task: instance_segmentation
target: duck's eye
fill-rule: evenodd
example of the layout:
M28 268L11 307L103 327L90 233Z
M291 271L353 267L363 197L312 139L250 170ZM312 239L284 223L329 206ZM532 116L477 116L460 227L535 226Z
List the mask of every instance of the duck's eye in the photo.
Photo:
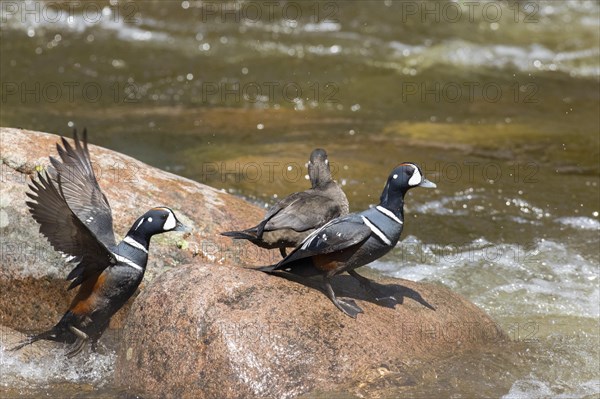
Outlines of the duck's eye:
M166 220L168 217L169 216L165 214L161 216L162 221L163 220Z

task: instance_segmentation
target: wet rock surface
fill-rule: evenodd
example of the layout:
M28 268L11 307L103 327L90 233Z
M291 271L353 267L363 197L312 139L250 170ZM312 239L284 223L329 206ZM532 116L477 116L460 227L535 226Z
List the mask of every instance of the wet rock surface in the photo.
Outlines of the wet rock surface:
M410 373L406 373L412 363L440 359L468 350L474 350L505 339L503 334L486 314L461 297L440 286L393 279L384 279L379 282L387 293L395 296L399 303L393 308L382 306L364 292L350 276L339 276L334 279L334 288L339 295L355 298L365 311L354 320L340 312L312 283L310 287L276 276L270 276L254 270L196 262L165 272L151 283L136 300L125 324L116 367L116 378L119 383L134 389L143 389L151 395L163 397L226 398L268 397L289 398L317 389L326 391L338 388L354 380L363 380L368 373L381 369L407 376L407 384L411 383Z

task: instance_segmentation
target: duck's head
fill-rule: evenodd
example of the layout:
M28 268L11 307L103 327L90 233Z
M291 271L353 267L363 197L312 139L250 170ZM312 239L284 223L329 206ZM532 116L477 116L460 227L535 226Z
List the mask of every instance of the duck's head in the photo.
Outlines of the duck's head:
M188 231L189 229L179 221L172 210L166 207L156 207L151 209L138 219L132 227L132 229L136 234L148 237L166 232L175 231Z
M308 174L313 188L326 184L332 180L329 164L329 162L326 151L323 149L318 148L312 151L308 164Z
M436 184L426 179L423 174L420 168L414 163L407 162L399 165L392 170L388 178L380 199L382 205L384 206L394 198L402 198L409 189L416 187L435 188Z

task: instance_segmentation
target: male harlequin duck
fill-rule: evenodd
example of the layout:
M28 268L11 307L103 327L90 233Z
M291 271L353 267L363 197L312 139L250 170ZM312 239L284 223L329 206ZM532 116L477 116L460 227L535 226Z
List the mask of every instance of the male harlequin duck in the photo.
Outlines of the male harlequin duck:
M257 226L241 231L235 231L225 232L220 234L237 239L245 239L260 247L268 249L279 248L281 255L285 258L287 247L296 247L314 230L334 218L348 214L349 206L346 196L340 187L332 178L326 151L322 149L316 149L311 153L308 165L309 176L312 187L306 191L294 193L283 199L270 208L264 218Z
M394 248L400 237L403 227L403 207L405 192L414 187L436 188L435 184L424 178L418 166L412 163L402 163L390 173L380 199L380 205L359 213L354 213L334 219L312 233L295 249L285 258L276 265L258 269L270 273L279 270L302 276L322 275L325 293L340 310L354 318L363 311L353 300L336 298L329 279L345 271L358 280L361 286L376 294L370 280L360 275L354 270L381 257Z
M82 350L85 342L90 340L94 351L98 340L108 325L111 317L121 308L137 289L143 277L148 258L149 241L153 235L171 231L184 231L185 227L178 221L172 210L165 207L153 208L137 219L123 240L117 245L114 237L112 213L107 199L100 189L91 164L87 143L87 135L84 129L82 143L74 131L74 147L62 138L63 147L56 145L62 162L50 156L51 165L46 175L38 173L38 181L32 180L30 187L32 191L26 194L33 200L27 202L31 215L40 225L40 231L49 241L54 249L68 256L68 262L78 263L66 278L72 281L69 288L80 287L68 310L57 324L49 330L29 337L11 350L16 350L41 339L71 344L66 356L73 357Z

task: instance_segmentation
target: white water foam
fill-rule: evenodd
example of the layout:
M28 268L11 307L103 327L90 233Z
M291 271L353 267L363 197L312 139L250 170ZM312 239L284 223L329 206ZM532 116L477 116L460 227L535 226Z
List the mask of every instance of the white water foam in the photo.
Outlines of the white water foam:
M2 386L16 388L27 388L33 385L42 386L58 383L90 383L97 387L103 387L111 382L116 358L116 352L105 349L105 354L84 352L71 359L66 357L64 349L57 347L42 357L24 361L19 359L18 353L8 352L6 347L0 346L0 374L2 378Z
M554 221L563 225L571 227L575 229L582 230L593 230L600 231L600 221L589 217L585 217L579 216L581 217L566 217L558 218Z
M506 395L502 396L502 399L543 399L547 398L566 399L586 397L600 394L600 380L590 380L579 384L574 392L564 393L555 388L552 388L548 383L532 377L526 379L522 379L515 381L510 390Z
M410 55L406 56L406 48L394 54L400 59L407 58L407 63L421 69L430 67L434 65L451 65L463 68L479 68L486 67L500 69L512 67L524 72L551 71L562 71L573 76L600 77L600 66L596 63L600 53L600 49L592 48L558 52L553 51L539 44L533 44L526 46L519 46L503 44L492 45L488 44L483 45L458 39L453 39L430 47L416 46L410 47ZM393 49L400 46L395 42L389 46Z
M600 277L598 268L594 261L586 258L565 244L547 240L540 240L531 248L513 244L492 244L481 238L463 245L445 246L426 244L414 237L409 236L400 243L392 255L393 260L379 261L374 262L369 266L390 276L417 281L435 281L440 282L469 297L484 308L499 306L493 311L509 314L517 312L526 312L532 315L555 314L582 317L600 317L600 289L598 285ZM497 297L509 297L514 306L508 307Z

